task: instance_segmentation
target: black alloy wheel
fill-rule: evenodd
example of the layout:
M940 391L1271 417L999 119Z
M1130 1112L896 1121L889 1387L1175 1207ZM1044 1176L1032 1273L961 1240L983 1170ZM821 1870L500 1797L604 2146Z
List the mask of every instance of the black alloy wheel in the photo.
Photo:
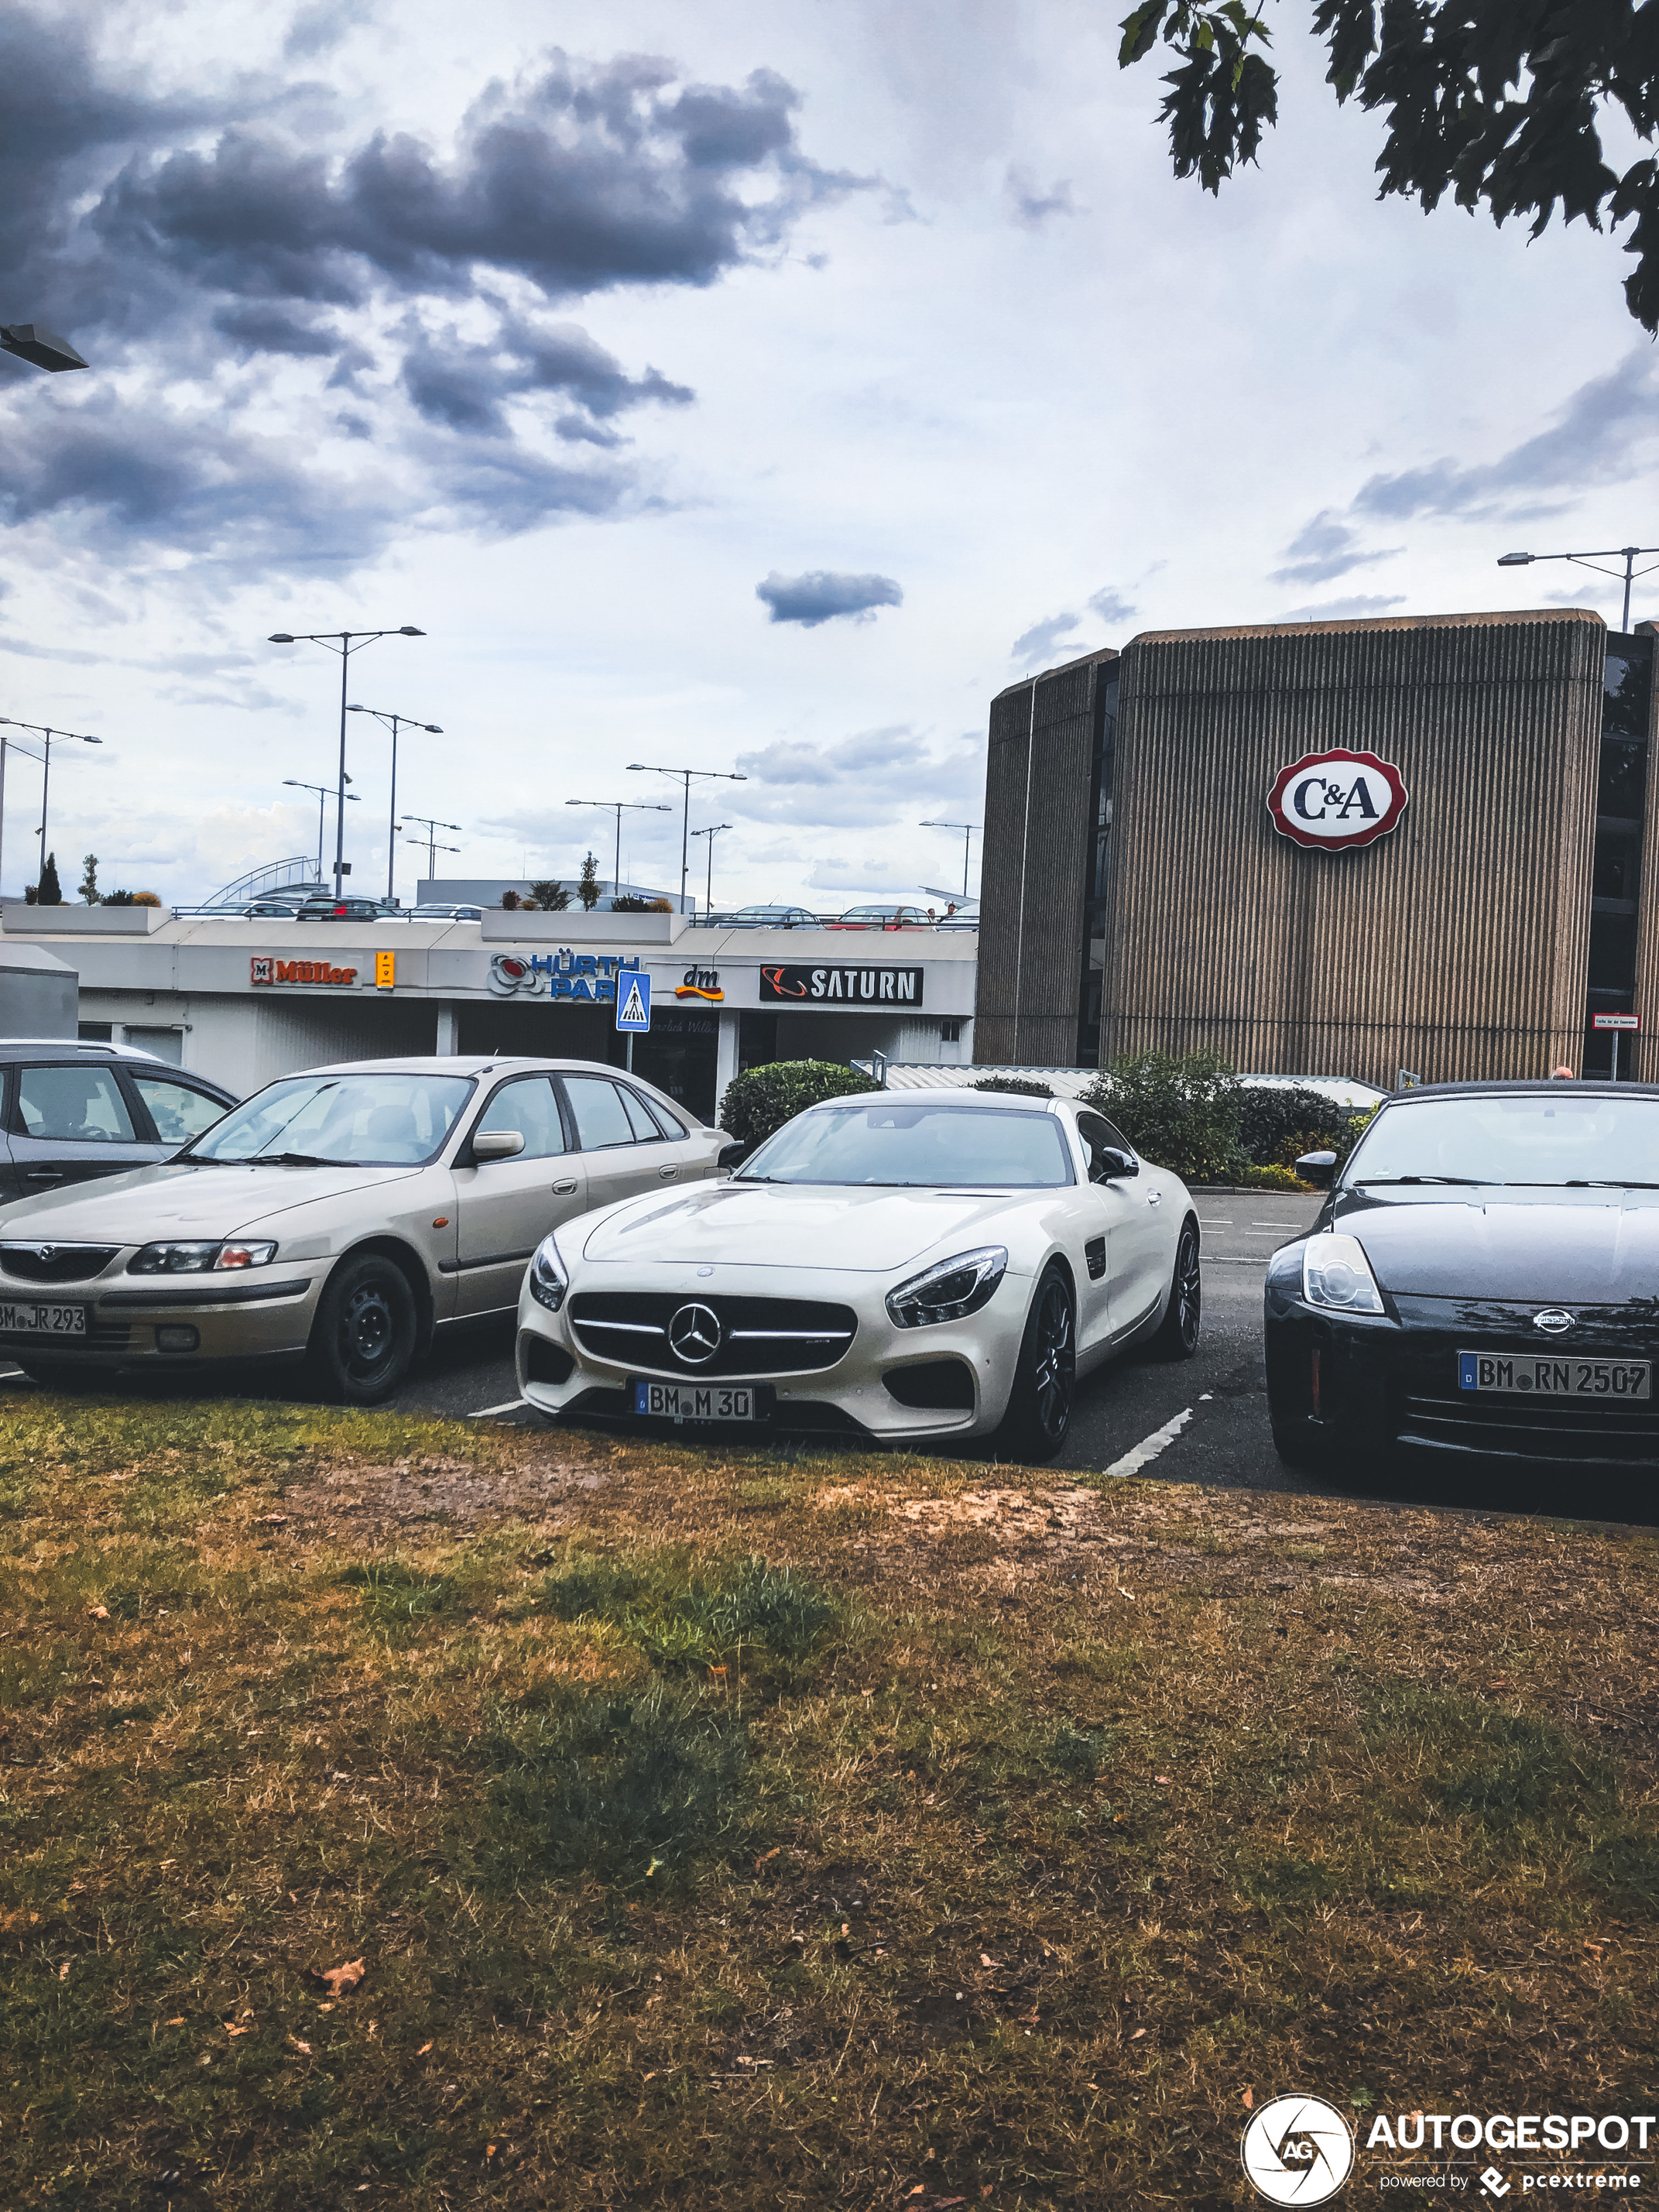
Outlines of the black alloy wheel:
M408 1374L416 1350L417 1320L416 1301L406 1276L392 1260L373 1252L344 1264L326 1286L313 1328L309 1358L320 1389L337 1402L361 1405L377 1403L393 1393Z
M1029 1465L1051 1461L1063 1446L1069 1431L1075 1392L1076 1366L1075 1316L1073 1293L1061 1270L1052 1263L1040 1281L1026 1325L1007 1411L993 1439L998 1451Z
M1149 1348L1154 1358L1173 1361L1191 1358L1196 1352L1200 1334L1202 1305L1200 1239L1197 1224L1190 1217L1182 1227L1178 1242L1168 1307Z

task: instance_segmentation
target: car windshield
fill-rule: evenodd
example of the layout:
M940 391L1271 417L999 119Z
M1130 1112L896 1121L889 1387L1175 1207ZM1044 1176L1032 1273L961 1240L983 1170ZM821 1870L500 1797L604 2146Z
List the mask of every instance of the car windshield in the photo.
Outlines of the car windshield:
M1441 1182L1486 1185L1659 1187L1659 1097L1575 1091L1565 1083L1546 1092L1462 1097L1401 1103L1379 1111L1352 1156L1341 1180L1349 1188L1385 1183Z
M1074 1181L1059 1120L1036 1111L884 1102L816 1110L797 1117L763 1145L734 1180L791 1183L902 1187L1055 1188Z
M190 1160L228 1163L271 1159L285 1164L411 1165L425 1162L439 1149L474 1090L471 1079L436 1073L362 1073L303 1075L280 1081L228 1113L180 1157Z

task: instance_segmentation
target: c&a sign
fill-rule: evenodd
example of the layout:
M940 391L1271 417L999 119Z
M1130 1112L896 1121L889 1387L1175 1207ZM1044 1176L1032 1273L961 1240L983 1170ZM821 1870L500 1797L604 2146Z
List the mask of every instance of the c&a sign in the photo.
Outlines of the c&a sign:
M1304 756L1279 772L1267 796L1267 805L1277 832L1304 848L1332 852L1358 850L1391 833L1402 817L1409 796L1398 769L1372 752L1335 748Z

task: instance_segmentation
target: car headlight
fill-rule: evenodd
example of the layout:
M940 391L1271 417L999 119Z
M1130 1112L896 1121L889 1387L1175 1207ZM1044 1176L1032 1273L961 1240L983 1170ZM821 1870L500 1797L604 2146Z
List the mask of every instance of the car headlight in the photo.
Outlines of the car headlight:
M273 1259L278 1248L275 1242L247 1243L238 1241L210 1240L153 1243L143 1247L129 1263L129 1273L190 1273L265 1266Z
M1352 1236L1336 1233L1322 1233L1309 1237L1303 1255L1303 1295L1305 1302L1316 1307L1352 1312L1381 1314L1385 1311L1380 1291L1360 1243Z
M550 1233L541 1241L531 1261L528 1277L530 1291L535 1300L550 1312L560 1311L568 1288L568 1281L553 1233Z
M896 1287L886 1297L886 1309L895 1326L906 1328L957 1319L975 1312L988 1302L1006 1271L1009 1256L1005 1247L978 1248L939 1264Z

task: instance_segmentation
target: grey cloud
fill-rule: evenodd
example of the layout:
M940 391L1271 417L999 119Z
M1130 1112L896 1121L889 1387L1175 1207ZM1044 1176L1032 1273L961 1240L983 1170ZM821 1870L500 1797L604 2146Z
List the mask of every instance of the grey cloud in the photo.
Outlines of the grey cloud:
M1327 508L1313 518L1286 549L1290 557L1285 566L1272 573L1273 582L1316 585L1333 580L1356 568L1392 557L1401 548L1370 550L1361 547L1358 531Z
M333 49L352 31L371 19L373 10L366 0L311 0L313 3L301 8L294 17L283 45L284 58L290 60L310 60Z
M405 354L402 381L421 413L454 429L500 437L508 431L501 402L512 397L556 392L584 411L556 418L558 434L605 446L618 442L594 422L648 402L689 404L696 394L648 368L641 378L629 379L617 361L578 327L563 325L542 331L509 322L492 345L472 345L417 336Z
M756 586L756 594L768 607L769 622L811 628L836 619L871 620L875 608L901 605L904 593L896 580L878 574L811 572L790 579L774 572Z
M802 828L889 830L915 815L977 804L983 793L983 755L978 741L953 753L934 754L927 739L906 726L887 726L824 742L787 737L739 757L734 764L750 780L733 787L721 805L748 819Z
M1073 198L1071 179L1058 179L1045 189L1038 187L1030 171L1015 164L1008 171L1004 189L1013 220L1023 227L1036 230L1054 216L1072 216L1080 212Z
M1044 659L1059 647L1060 641L1078 629L1081 617L1076 613L1062 612L1036 623L1013 641L1010 650L1012 659L1028 663Z
M214 327L222 335L230 338L245 356L262 353L301 356L332 356L341 349L342 340L330 331L300 323L279 308L261 305L249 305L222 311L213 318Z
M1595 483L1628 480L1633 448L1651 440L1658 425L1659 371L1650 351L1630 353L1617 368L1580 386L1566 402L1555 424L1489 463L1467 465L1447 458L1418 469L1370 477L1353 501L1353 513L1398 520L1422 515L1524 516L1550 512Z
M1360 596L1288 609L1276 619L1285 622L1350 620L1387 615L1389 611L1404 604L1404 594L1380 596Z
M1082 641L1073 635L1083 622L1081 614L1065 611L1036 623L1015 640L1010 650L1010 658L1027 667L1043 663L1057 652L1083 650ZM1132 620L1137 611L1136 605L1115 586L1105 586L1089 597L1085 606L1109 627L1120 628Z
M1091 596L1087 603L1090 609L1109 625L1120 626L1131 621L1138 611L1137 606L1115 587L1106 586Z

